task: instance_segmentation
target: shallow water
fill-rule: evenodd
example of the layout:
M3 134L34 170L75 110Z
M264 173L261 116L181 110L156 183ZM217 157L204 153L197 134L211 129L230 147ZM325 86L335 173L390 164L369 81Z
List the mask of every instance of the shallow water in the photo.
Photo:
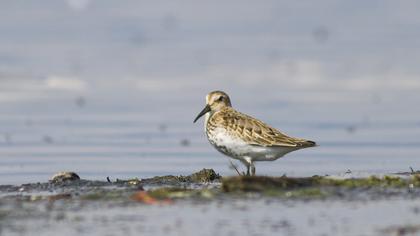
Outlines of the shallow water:
M64 170L76 171L82 178L103 180L108 176L112 179L118 178L145 177L169 174L186 175L203 168L213 168L222 175L235 175L235 171L229 168L229 160L210 146L203 132L202 120L193 125L192 120L201 108L203 98L198 97L195 104L178 104L178 111L163 115L161 111L146 111L147 115L130 107L122 109L110 107L109 111L88 106L80 108L69 105L70 109L64 109L60 102L45 102L50 108L46 111L32 111L26 114L19 110L26 110L25 105L18 104L13 109L16 114L3 116L0 120L0 127L3 137L0 150L0 184L16 184L28 182L46 181L53 173ZM349 170L355 175L392 173L420 168L420 146L419 137L420 125L414 120L404 120L405 116L391 120L385 119L387 111L381 112L368 120L358 120L359 114L346 117L343 119L330 116L332 107L341 105L309 104L299 104L298 109L292 105L280 109L273 105L262 108L257 106L262 102L254 100L255 104L248 104L245 111L266 120L274 126L292 135L313 139L319 143L319 147L296 151L274 162L257 162L257 173L267 175L307 176L316 175L340 175ZM154 106L164 107L174 105L156 102ZM248 102L236 98L235 103L242 104ZM313 106L317 106L316 116L309 116L314 112ZM373 104L372 109L378 106ZM36 105L43 107L42 103ZM241 168L241 164L235 162Z
M46 181L53 173L64 170L76 171L82 178L93 179L143 177L168 174L188 174L203 168L212 168L224 175L234 175L227 158L216 152L206 141L201 120L195 125L192 120L204 105L204 96L211 90L220 89L230 93L235 108L258 118L291 135L315 140L321 146L292 153L274 162L257 164L257 174L301 176L342 174L349 170L356 174L377 174L420 169L420 113L418 108L420 85L418 65L418 39L416 3L325 3L269 1L240 3L210 2L203 6L193 1L177 4L131 1L123 2L79 0L51 1L41 3L29 1L25 7L14 1L3 4L0 12L0 184ZM325 9L329 9L335 14L325 14ZM359 9L358 15L348 9ZM385 24L380 19L389 19Z
M2 221L2 232L8 235L32 235L36 233L44 235L92 235L139 235L196 235L197 231L204 235L371 235L396 235L400 232L405 232L409 235L417 235L419 226L417 219L420 204L419 200L408 201L399 199L364 202L356 201L310 201L310 203L302 201L281 201L274 199L248 199L246 200L202 202L179 202L175 205L163 206L149 206L138 204L117 202L110 204L105 201L91 202L75 202L35 203L16 204L6 220ZM11 209L3 206L2 210ZM415 229L411 233L410 226ZM379 215L388 217L376 217Z

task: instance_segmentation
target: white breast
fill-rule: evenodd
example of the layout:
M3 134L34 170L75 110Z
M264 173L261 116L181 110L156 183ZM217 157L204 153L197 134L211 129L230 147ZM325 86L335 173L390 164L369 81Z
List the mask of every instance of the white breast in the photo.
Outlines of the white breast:
M220 128L215 128L211 133L207 135L209 141L216 149L224 154L236 159L241 160L245 160L249 162L248 160L257 161L268 161L275 160L283 156L287 153L294 150L293 149L284 147L266 147L254 145L249 144L235 135L230 135L226 129Z
M216 149L225 154L233 158L241 160L245 160L249 162L248 160L257 161L264 161L273 160L278 158L283 155L280 151L273 148L254 145L249 144L243 140L238 137L229 134L225 129L221 128L216 128L212 133L212 135L207 135L210 142Z

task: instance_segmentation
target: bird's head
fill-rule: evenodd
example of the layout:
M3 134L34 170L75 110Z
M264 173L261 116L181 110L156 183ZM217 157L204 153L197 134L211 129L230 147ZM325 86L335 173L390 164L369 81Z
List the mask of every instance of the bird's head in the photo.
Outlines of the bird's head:
M203 110L199 113L197 117L195 118L194 123L201 117L207 113L210 112L216 112L226 107L231 107L231 102L229 97L225 92L221 91L213 91L206 95L206 105Z

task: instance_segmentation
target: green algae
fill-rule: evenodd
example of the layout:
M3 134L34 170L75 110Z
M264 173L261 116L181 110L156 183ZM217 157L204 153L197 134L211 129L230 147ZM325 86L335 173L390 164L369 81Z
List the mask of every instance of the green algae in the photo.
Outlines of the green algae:
M163 188L159 188L148 191L148 192L150 195L151 196L158 199L172 198L179 197L177 198L185 197L190 197L193 190L192 189L173 187L161 187Z
M301 198L320 199L326 197L331 194L326 191L324 191L319 188L310 188L304 187L306 188L294 189L286 191L271 189L266 190L262 192L265 196L269 197L290 198Z
M98 190L87 193L80 196L80 199L83 200L97 201L101 200L105 201L116 200L122 199L121 200L127 199L129 195L132 191L130 191L122 189L114 189L110 190L100 189L102 190Z
M222 177L211 169L204 169L187 176L160 176L144 179L137 178L117 181L113 182L81 180L59 184L44 183L28 184L17 186L3 186L3 192L7 192L9 198L33 202L47 200L53 201L64 199L72 200L109 201L127 201L136 191L144 191L144 186L149 190L145 192L155 199L212 199L217 198L222 199L229 198L255 196L255 192L259 196L264 196L288 199L317 199L330 197L349 198L363 194L370 196L386 196L391 193L411 194L420 192L420 174L402 177L392 176L357 178L340 179L322 176L302 177L293 178L289 177L247 176ZM57 191L58 194L45 196L38 192ZM31 194L22 196L21 189ZM15 196L9 194L15 192Z
M177 176L172 175L162 176L158 176L151 178L147 179L143 179L142 178L141 183L146 184L161 184L166 185L164 184L174 185L186 183L205 183L217 181L221 179L221 176L218 174L212 169L202 169L202 170L187 176L181 176L183 175Z
M240 193L253 192L257 192L265 196L284 198L305 198L316 199L323 198L338 194L334 191L338 189L377 188L401 188L408 187L412 188L420 186L420 176L414 176L411 178L403 178L392 176L385 176L381 178L374 176L366 178L339 179L317 176L300 178L278 177L256 176L237 176L222 178L222 184L220 188L210 190L205 188L198 189L194 189L174 187L167 187L159 188L149 191L150 195L158 199L171 198L201 198L205 196L209 198L224 196L228 196L232 194L238 197L245 196Z
M217 195L216 194L221 192L218 190L212 190L204 188L202 189L179 188L177 187L162 187L164 188L159 188L148 191L149 195L151 196L158 199L168 199L166 198L174 199L178 199L193 198L210 199Z
M248 176L228 177L222 179L222 190L225 192L233 192L237 191L248 192L264 192L283 191L283 190L312 188L331 187L360 188L371 188L375 187L386 188L420 187L420 175L416 175L409 178L403 178L392 176L385 176L381 178L374 176L366 178L337 179L317 176L300 178L278 177L254 176Z

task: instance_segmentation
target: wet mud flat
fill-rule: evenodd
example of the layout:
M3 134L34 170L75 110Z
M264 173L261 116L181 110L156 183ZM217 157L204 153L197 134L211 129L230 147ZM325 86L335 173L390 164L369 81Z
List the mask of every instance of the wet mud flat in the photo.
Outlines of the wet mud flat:
M58 178L51 182L26 184L18 186L6 185L0 186L0 235L182 235L234 235L420 235L420 177L418 173L361 178L339 178L318 176L299 178L258 176L254 177L242 176L222 177L209 168L187 176L161 176L145 179L93 181L75 178Z

